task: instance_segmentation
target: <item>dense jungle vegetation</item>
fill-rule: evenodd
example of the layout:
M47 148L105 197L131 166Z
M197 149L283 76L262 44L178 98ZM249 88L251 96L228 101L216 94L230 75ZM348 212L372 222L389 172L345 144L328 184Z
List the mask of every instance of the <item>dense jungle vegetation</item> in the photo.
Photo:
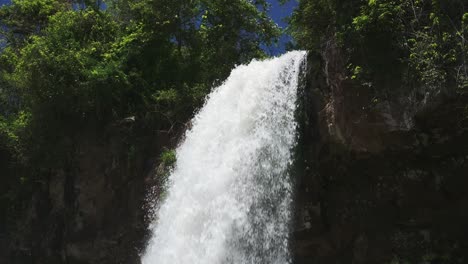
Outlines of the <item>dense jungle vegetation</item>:
M318 52L322 51L333 42L340 48L346 59L348 75L358 86L366 86L375 91L375 100L386 99L392 96L392 91L399 87L410 89L417 87L424 87L433 91L455 91L459 93L466 93L468 86L468 70L467 65L468 47L467 43L468 25L468 2L461 0L367 0L354 0L350 1L340 0L301 0L290 21L290 29L299 47Z
M281 31L267 15L267 1L222 0L218 1L202 0L143 0L79 1L57 0L13 0L11 4L2 6L0 10L1 35L0 68L0 155L1 169L0 200L3 205L11 204L18 194L18 190L30 188L52 169L63 167L74 151L74 140L78 135L91 130L99 134L108 126L129 119L136 120L148 130L169 130L179 123L186 122L213 86L221 82L235 65L267 56L260 46L274 43Z

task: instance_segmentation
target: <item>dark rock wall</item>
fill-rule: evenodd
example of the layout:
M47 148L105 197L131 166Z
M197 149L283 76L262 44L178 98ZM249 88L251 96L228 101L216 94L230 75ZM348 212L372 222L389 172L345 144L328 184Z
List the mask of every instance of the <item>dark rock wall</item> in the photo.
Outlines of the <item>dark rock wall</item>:
M66 168L50 169L44 179L33 186L32 197L20 203L20 207L10 211L5 225L7 230L2 238L5 242L0 249L0 264L18 264L28 263L41 264L53 264L57 263L78 264L85 263L108 264L123 263L128 264L139 263L139 255L146 241L148 220L146 214L147 194L155 180L154 176L161 148L172 146L176 141L163 132L148 131L130 122L109 127L107 132L98 136L94 133L85 134L76 139L74 152L70 155L70 159Z
M307 114L303 120L302 143L302 158L305 163L305 171L299 180L293 250L296 263L370 263L468 263L468 194L465 190L468 186L468 123L463 112L468 102L467 98L460 95L447 96L441 93L434 97L422 89L418 91L410 90L370 107L371 91L355 87L346 76L339 50L331 42L321 55L310 54L305 89L305 109ZM416 100L415 94L422 91L425 95Z

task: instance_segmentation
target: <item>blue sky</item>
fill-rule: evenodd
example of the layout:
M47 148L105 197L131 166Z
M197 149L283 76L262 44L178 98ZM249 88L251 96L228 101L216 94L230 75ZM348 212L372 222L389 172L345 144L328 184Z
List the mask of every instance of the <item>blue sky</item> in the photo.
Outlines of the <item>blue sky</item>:
M291 14L293 10L297 5L297 0L291 0L283 6L279 4L278 0L267 0L271 5L271 9L269 13L272 18L280 27L284 29L288 25L284 21L285 18ZM284 35L280 39L279 44L276 46L267 47L263 47L267 52L273 55L283 54L285 50L285 44L290 40L290 36ZM0 6L11 1L12 0L0 0Z
M293 11L297 6L297 0L292 0L288 1L285 5L280 5L278 0L266 0L271 4L271 8L269 13L273 20L283 29L287 28L287 23L283 21L286 17L290 16ZM270 47L264 48L269 52L274 55L282 54L285 50L285 44L291 40L290 36L284 35L280 38L279 45L276 47Z

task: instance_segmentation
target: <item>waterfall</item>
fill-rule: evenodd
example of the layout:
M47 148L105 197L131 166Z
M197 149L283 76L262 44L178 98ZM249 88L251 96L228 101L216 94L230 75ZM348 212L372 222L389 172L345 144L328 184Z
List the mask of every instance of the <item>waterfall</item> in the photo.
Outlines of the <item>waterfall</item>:
M151 227L152 235L142 259L142 264L284 264L291 263L289 248L290 227L292 215L291 208L293 187L288 171L292 163L293 152L297 139L295 114L300 70L306 53L302 51L292 51L280 57L239 66L233 70L229 78L209 95L205 104L193 120L193 125L176 151L177 162L169 178L166 197L159 206Z

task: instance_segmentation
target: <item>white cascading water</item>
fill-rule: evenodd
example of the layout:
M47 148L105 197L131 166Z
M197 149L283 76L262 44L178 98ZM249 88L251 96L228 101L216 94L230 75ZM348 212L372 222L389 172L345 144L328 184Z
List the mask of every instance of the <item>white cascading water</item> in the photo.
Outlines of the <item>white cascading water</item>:
M300 70L306 53L301 51L292 51L280 57L264 61L253 61L248 65L239 66L233 70L226 82L211 93L205 105L194 118L192 129L186 133L185 141L177 148L177 162L170 176L166 197L156 212L155 220L151 227L152 235L142 260L144 264L290 264L289 242L292 196L292 184L288 171L292 163L292 157L297 138L295 114Z

